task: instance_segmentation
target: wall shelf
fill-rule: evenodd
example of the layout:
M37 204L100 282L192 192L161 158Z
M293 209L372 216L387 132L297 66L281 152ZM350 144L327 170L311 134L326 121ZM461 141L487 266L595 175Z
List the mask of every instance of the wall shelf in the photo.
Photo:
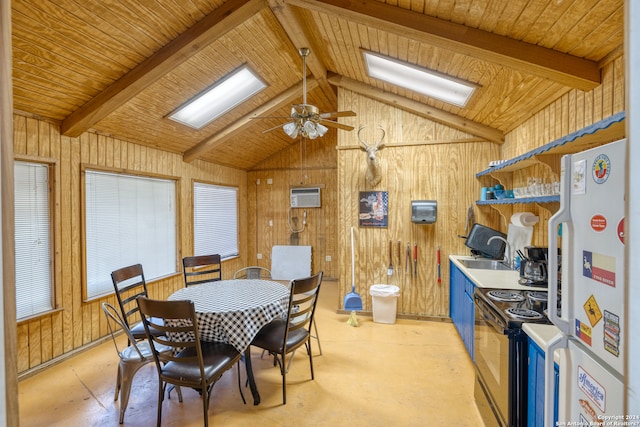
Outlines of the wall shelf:
M487 200L482 200L476 201L476 205L511 205L518 204L535 203L539 204L554 203L560 203L560 195L552 195L550 196L539 196L523 198L511 198Z
M509 189L512 185L513 172L525 169L535 165L545 165L556 177L560 177L560 162L562 155L579 152L621 139L625 137L625 112L622 111L523 154L486 169L476 174L476 178L489 176L499 181ZM559 209L560 197L556 195L481 201L476 201L477 206L489 206L500 213L507 223L514 210L514 205L527 204L536 204L550 212L554 212Z
M546 164L558 173L559 169L559 156L582 151L624 138L625 134L625 112L623 111L574 132L500 164L486 169L476 174L477 178L498 172L500 173L511 172L529 167L535 164L542 163Z

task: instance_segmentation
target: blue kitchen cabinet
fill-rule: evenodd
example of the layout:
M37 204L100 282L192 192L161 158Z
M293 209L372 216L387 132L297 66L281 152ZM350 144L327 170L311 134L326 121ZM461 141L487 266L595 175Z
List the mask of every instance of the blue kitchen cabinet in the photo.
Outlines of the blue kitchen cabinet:
M450 260L450 315L455 326L472 360L474 357L473 349L474 341L474 329L475 309L473 295L476 286L472 281L468 279L460 269Z
M527 427L544 427L544 405L545 383L545 353L529 336L528 343L528 382ZM555 395L554 410L554 424L558 421L558 395L557 391L559 386L559 368L557 363L554 364L555 380L554 387L556 391Z

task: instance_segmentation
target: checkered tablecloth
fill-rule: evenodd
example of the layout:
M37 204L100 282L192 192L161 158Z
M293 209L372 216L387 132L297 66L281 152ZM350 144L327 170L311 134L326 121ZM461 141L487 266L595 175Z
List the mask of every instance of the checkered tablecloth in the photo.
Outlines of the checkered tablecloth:
M287 287L279 283L266 280L249 280L241 279L219 281L183 288L170 295L168 300L190 300L194 302L201 339L207 341L220 341L230 343L241 353L245 350L261 328L275 318L286 316L289 296L289 291Z

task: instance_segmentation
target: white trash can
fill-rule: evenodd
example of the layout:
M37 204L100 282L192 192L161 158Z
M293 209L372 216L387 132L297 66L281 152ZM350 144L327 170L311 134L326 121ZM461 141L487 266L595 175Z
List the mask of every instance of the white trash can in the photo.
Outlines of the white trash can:
M372 296L373 314L373 318L374 322L381 323L392 324L396 322L397 302L398 297L400 294L400 288L394 285L382 284L375 284L370 287L370 295Z

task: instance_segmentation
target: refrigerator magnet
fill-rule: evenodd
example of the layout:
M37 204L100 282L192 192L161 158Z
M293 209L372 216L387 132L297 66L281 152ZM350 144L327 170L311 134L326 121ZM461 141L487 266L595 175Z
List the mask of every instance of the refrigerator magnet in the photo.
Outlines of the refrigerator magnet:
M586 194L586 172L586 160L585 159L574 162L573 166L572 181L572 194L575 195L582 194Z

